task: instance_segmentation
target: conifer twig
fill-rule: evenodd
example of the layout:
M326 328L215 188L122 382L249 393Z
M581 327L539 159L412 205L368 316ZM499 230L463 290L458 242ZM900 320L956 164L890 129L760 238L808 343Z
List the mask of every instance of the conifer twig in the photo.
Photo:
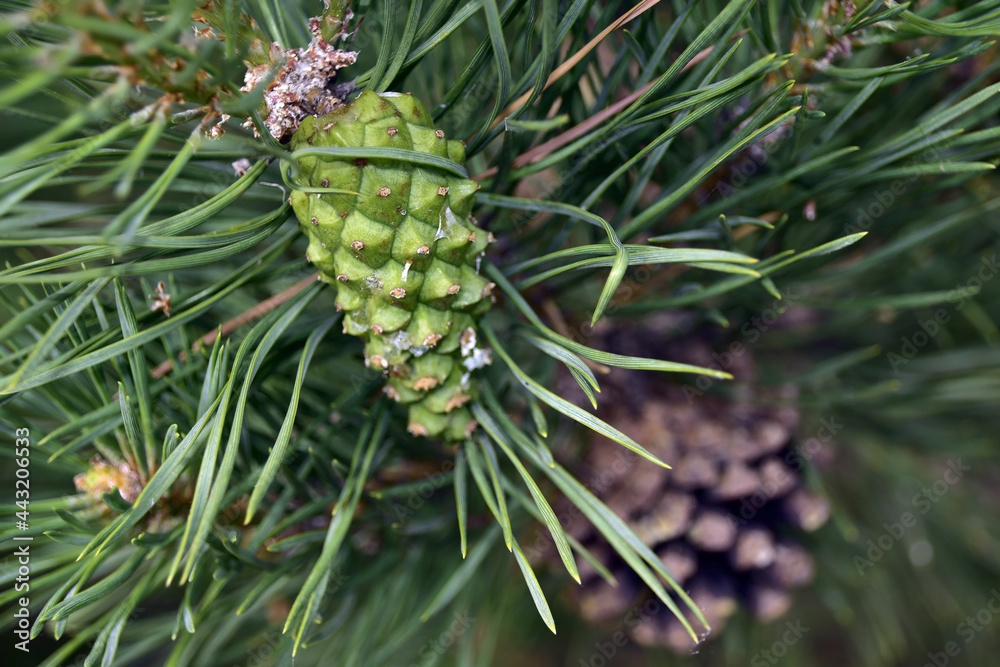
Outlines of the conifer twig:
M512 161L513 168L520 168L539 161L554 151L566 145L600 125L644 95L656 82L652 81L584 121L547 141L527 151L516 158ZM698 64L711 54L715 47L712 45L696 54L694 58L682 68L683 72ZM498 169L494 166L472 177L475 180L482 180L494 175Z
M302 291L319 278L319 273L314 273L283 291L261 302L237 316L225 322L219 327L211 331L200 338L192 345L191 352L198 352L203 346L213 344L219 336L226 336L244 325L261 317L272 311ZM156 367L152 372L152 376L157 379L161 378L173 370L174 366L172 361L168 359ZM186 361L188 352L182 351L179 356L179 361Z
M644 0L633 7L594 37L584 46L565 61L550 74L543 88L546 89L567 73L584 57L595 48L613 31L636 18L659 3L659 0ZM493 122L490 129L495 127L526 103L531 96L531 90L516 100L503 110Z

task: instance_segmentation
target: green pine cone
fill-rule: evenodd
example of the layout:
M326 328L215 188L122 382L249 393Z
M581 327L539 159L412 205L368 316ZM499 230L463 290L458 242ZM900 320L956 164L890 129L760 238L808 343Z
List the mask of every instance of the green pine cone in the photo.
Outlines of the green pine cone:
M466 405L476 394L470 373L490 362L490 352L477 346L476 320L491 306L493 285L480 276L479 265L492 236L475 226L470 216L479 184L433 168L398 160L301 157L300 185L345 190L359 194L293 192L290 202L310 242L306 257L317 266L323 280L337 286L337 307L345 312L344 332L364 338L366 364L382 371L387 379L385 394L410 406L409 430L414 434L461 440L477 426ZM291 148L322 147L386 147L414 150L465 163L464 145L432 127L429 112L410 94L377 94L365 91L354 101L324 116L305 118L291 139Z

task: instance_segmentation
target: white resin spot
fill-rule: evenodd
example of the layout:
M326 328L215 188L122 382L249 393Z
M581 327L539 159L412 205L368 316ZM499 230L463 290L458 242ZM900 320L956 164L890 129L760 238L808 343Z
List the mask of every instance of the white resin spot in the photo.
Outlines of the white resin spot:
M446 205L439 216L439 225L434 238L435 241L443 238L450 238L456 226L460 225L460 222L449 206Z
M462 333L460 337L460 349L462 357L467 357L472 353L476 346L477 340L475 329L468 327Z
M412 351L412 342L409 336L406 332L401 330L394 333L388 339L389 344L398 352L408 351L408 350Z
M464 359L462 363L469 371L473 371L491 364L492 362L492 355L490 350L476 347L468 357Z

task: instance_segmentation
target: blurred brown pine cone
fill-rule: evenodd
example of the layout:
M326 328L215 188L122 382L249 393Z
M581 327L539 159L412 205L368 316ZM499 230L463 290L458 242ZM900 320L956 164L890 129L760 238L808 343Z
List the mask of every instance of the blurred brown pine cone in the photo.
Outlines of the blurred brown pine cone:
M641 327L599 330L588 344L618 353L662 358L726 370L737 378L726 385L735 399L723 400L704 379L613 369L601 377L600 415L673 467L669 470L659 468L610 441L594 436L576 470L582 481L612 509L659 556L667 569L703 611L716 634L740 605L764 623L785 614L791 603L791 590L811 582L815 569L809 552L794 540L797 533L818 529L829 517L828 503L804 487L800 472L804 462L793 447L799 412L791 406L794 393L789 389L767 390L755 385L754 365L748 350L715 354L717 346L691 335L665 340L672 323L659 320ZM566 527L614 574L619 584L613 587L586 563L581 563L582 586L573 589L574 604L588 622L615 624L652 594L583 518ZM664 610L628 630L639 644L666 646L681 654L695 646L678 620ZM560 380L561 395L580 395L569 377ZM809 454L813 464L829 456L827 451Z

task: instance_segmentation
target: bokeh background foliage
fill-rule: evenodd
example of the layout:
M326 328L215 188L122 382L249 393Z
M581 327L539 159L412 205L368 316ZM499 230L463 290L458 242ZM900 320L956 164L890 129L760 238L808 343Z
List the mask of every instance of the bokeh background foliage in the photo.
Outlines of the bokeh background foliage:
M12 637L16 568L10 536L32 534L31 611L36 635L27 664L293 664L354 665L462 664L851 664L992 664L999 626L982 621L998 576L996 436L1000 395L996 273L998 121L998 2L669 1L628 4L557 0L357 2L349 8L256 0L240 3L4 3L0 137L5 153L0 165L1 420L11 446L0 448L13 480L13 429L27 426L32 433L30 530L17 530L13 494L5 503L2 627ZM671 371L688 389L728 396L725 355L706 371L671 366L654 343L637 360L594 351L594 320L627 335L640 317L671 312L723 353L739 342L760 368L759 386L796 386L802 444L817 434L822 419L842 424L831 445L834 460L807 480L832 503L832 522L804 539L817 560L817 579L786 616L809 630L789 643L781 621L767 626L742 615L690 657L608 643L624 622L596 629L579 623L564 593L586 551L563 534L545 499L563 496L580 505L673 605L685 607L655 557L576 483L571 473L584 426L619 437L587 412L584 396L550 394L567 375L593 393L601 364ZM359 341L341 334L331 291L316 283L286 198L294 182L294 156L265 132L257 139L242 120L261 128L262 91L240 92L246 65L272 62L267 45L306 47L308 18L325 11L351 28L341 46L360 55L337 79L364 89L414 92L449 136L467 139L469 173L484 185L475 214L500 240L482 269L498 284L498 303L481 327L496 359L484 375L477 437L453 447L408 435L402 410L381 398L382 377L364 366ZM568 567L555 569L526 557L517 542L538 529L538 519L552 534ZM959 459L968 469L956 483L934 486ZM897 537L892 527L908 512L918 519Z

